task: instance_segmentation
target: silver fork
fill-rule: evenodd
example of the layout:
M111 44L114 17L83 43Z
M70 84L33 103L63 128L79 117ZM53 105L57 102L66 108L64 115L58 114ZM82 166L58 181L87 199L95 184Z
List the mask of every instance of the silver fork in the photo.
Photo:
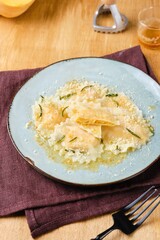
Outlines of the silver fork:
M137 229L150 215L156 208L159 205L160 201L160 199L140 220L139 218L155 201L159 198L160 194L156 194L157 190L153 185L151 188L150 188L140 196L128 205L124 207L119 211L113 214L112 215L114 222L113 226L99 234L98 234L96 238L92 238L91 240L101 240L107 235L114 230L117 229L121 230L124 233L128 235ZM137 212L137 210L141 208L155 193L156 195L148 205L143 209L135 215L133 214ZM137 203L139 203L138 207L137 204ZM140 201L143 200L142 202Z

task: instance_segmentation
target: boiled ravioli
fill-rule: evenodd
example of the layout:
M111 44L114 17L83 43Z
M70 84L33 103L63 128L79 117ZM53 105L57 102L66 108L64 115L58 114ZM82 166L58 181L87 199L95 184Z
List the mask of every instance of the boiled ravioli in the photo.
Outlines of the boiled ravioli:
M51 97L41 96L32 107L33 116L32 121L34 130L36 134L36 139L53 159L58 155L62 161L65 160L72 163L87 164L89 167L89 163L94 162L101 162L102 159L107 162L109 155L109 159L114 158L118 163L123 154L127 154L140 148L148 142L154 133L154 129L144 117L142 112L131 99L122 92L118 93L107 87L91 81L83 80L82 81L74 80L67 83L56 91Z
M101 140L95 137L87 131L81 128L81 126L77 124L75 124L69 120L65 120L67 121L59 125L56 125L54 132L51 136L49 143L50 146L55 148L55 150L59 150L61 155L66 155L65 159L67 156L72 156L74 162L75 161L77 160L81 162L79 163L94 161L99 157L100 157L103 149L102 145L100 144Z
M79 128L83 129L84 130L95 137L96 138L97 138L101 139L102 135L102 129L101 125L91 125L79 124Z
M43 137L49 137L52 132L54 129L55 125L65 121L66 118L62 116L61 111L61 109L50 99L46 99L42 101L42 98L40 98L40 100L34 105L33 110L33 114L34 124L37 132L39 132L42 136Z
M81 103L78 109L76 105L70 107L72 108L71 109L70 116L74 121L80 124L89 125L97 125L101 126L103 125L110 126L114 126L119 124L118 121L111 111L108 111L108 109L99 105L91 103L85 104Z

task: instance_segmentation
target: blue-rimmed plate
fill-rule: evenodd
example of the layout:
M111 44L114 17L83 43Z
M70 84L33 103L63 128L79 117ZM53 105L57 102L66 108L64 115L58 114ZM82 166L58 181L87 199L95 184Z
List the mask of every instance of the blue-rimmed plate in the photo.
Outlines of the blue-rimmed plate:
M126 180L135 176L143 171L156 161L160 154L160 87L156 82L143 72L129 65L115 61L98 58L78 58L61 61L50 65L28 80L18 92L14 98L9 112L8 125L10 135L15 146L22 156L36 169L42 173L52 178L68 183L83 185L100 185L113 183ZM130 154L119 164L112 166L107 166L101 165L97 171L93 171L80 169L72 170L67 170L66 166L61 163L56 162L48 158L44 149L38 145L34 138L34 132L25 128L26 123L32 119L32 112L31 107L40 95L52 95L55 93L56 89L73 79L84 79L98 82L114 89L119 92L123 92L130 97L141 110L146 118L150 119L155 131L154 135L149 143L138 150Z

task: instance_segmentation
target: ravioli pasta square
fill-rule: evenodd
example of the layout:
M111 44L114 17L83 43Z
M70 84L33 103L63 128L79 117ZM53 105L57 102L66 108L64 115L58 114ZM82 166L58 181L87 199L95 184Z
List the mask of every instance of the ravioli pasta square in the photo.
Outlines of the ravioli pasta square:
M105 86L94 82L83 80L85 81L72 80L57 90L55 94L49 97L41 95L32 107L33 117L32 124L38 143L46 150L48 155L54 160L58 154L64 163L72 164L77 163L81 165L85 164L89 166L92 162L100 163L104 163L108 164L112 162L118 162L127 154L140 148L148 142L154 133L154 129L144 117L141 111L134 103L131 99L122 92L115 93Z

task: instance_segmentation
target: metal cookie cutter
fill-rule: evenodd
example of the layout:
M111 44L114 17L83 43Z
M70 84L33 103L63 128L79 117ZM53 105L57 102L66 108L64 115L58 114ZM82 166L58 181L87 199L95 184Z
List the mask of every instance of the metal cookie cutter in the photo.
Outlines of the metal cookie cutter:
M93 21L93 26L94 30L100 32L113 33L117 33L123 31L126 27L128 23L128 21L127 17L119 13L118 9L116 5L117 4L113 4L109 5L104 4L100 6L95 13ZM114 21L114 25L109 27L105 26L103 26L97 25L97 19L100 14L112 14Z

